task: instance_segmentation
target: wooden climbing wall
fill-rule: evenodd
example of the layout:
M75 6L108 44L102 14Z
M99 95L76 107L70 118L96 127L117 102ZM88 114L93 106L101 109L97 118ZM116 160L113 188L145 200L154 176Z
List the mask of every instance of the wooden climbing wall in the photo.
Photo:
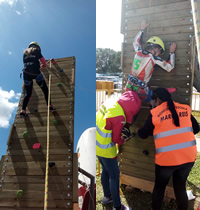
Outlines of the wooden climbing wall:
M166 52L162 58L164 59L168 59L170 42L177 42L176 59L176 65L174 71L169 73L160 68L156 68L149 84L152 90L158 87L173 87L178 90L172 94L175 101L182 103L191 104L191 95L193 83L194 61L194 42L193 40L194 32L191 9L191 4L189 0L122 0L121 34L124 34L124 42L122 45L122 67L124 75L123 82L123 88L127 82L127 78L130 73L134 55L134 51L132 43L135 36L140 29L141 21L146 20L148 21L149 25L144 34L144 43L150 36L158 36L165 42ZM121 183L139 188L148 191L152 191L154 182L154 160L155 150L152 136L145 140L136 137L124 145L119 160L120 158ZM149 107L144 102L135 125L142 127L149 113ZM170 197L174 197L172 188L169 186L166 191L166 195ZM134 131L134 127L132 127L132 131Z
M33 88L33 92L27 108L27 112L29 116L27 119L19 119L19 113L22 107L23 95L22 93L14 123L11 128L7 143L8 145L7 154L3 156L1 161L0 208L4 210L11 209L22 209L27 210L32 209L37 210L44 209L45 176L46 164L47 132L47 107L43 93L38 85L34 81ZM77 193L78 185L77 156L73 153L74 139L74 87L75 65L75 57L68 57L66 58L55 59L56 63L48 61L46 69L42 70L47 86L49 79L49 74L52 74L50 93L51 91L51 99L57 111L50 114L49 126L50 134L49 138L50 142L49 161L56 164L49 168L49 182L48 186L49 190L48 209L73 209L74 204L78 202L78 197ZM23 189L23 194L22 198L17 198L17 192ZM41 143L40 149L33 149L34 143ZM23 136L24 132L28 133L27 137Z

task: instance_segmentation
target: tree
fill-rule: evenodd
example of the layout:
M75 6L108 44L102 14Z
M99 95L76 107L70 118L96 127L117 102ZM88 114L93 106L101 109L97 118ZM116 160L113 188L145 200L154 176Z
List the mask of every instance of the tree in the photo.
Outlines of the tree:
M100 73L104 74L109 73L120 73L122 72L121 67L121 52L119 51L117 52L111 49L107 48L97 48L96 51L96 73Z

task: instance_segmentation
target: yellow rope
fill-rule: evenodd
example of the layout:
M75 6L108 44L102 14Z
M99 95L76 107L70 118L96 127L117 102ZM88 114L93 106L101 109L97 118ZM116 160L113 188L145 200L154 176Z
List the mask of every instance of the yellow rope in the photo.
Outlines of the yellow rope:
M198 14L197 4L197 0L192 0L191 2L192 6L193 20L195 32L195 35L197 47L198 60L199 66L200 64L200 24Z
M49 87L48 100L48 104L47 119L47 142L46 157L46 167L45 182L45 190L44 205L44 210L47 210L48 202L48 179L49 163L49 116L50 100L50 91L51 79L51 75L49 75Z

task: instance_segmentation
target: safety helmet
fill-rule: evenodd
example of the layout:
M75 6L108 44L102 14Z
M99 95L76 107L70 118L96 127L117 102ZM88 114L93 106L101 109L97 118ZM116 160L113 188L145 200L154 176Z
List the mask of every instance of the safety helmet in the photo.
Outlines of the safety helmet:
M153 45L151 44L155 45L159 45L161 48L161 53L164 53L165 51L165 46L162 40L161 38L160 40L160 38L156 36L151 36L153 37L150 37L146 43L146 46L150 45L148 44Z
M28 47L29 48L33 46L34 45L38 46L40 50L40 45L36 42L34 41L30 43Z

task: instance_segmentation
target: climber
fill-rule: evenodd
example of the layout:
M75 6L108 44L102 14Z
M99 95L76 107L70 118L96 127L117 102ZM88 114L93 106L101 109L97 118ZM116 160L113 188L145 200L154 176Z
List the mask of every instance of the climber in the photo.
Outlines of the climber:
M134 117L138 112L140 108L141 104L138 94L133 91L126 91L117 101L109 100L105 101L101 106L97 113L96 120L96 154L99 161L102 166L101 182L103 187L104 195L102 202L105 205L112 202L114 206L113 210L127 210L132 208L127 207L122 204L120 200L119 185L119 172L120 174L117 158L118 151L117 150L116 144L121 145L134 136L129 131L129 126L133 123ZM122 132L125 137L123 139Z
M137 92L142 100L148 102L151 100L151 96L152 92L148 87L148 83L150 80L156 64L168 72L169 72L174 69L175 63L175 55L176 43L172 42L170 45L169 50L170 51L169 56L169 60L167 61L162 60L159 56L161 54L165 52L165 47L163 41L158 37L156 36L150 37L146 43L146 48L144 51L142 48L142 39L144 31L148 25L146 21L142 21L141 24L141 29L138 33L134 39L133 44L134 49L136 53L134 59L132 66L131 73L128 77L128 80L126 86L126 91L128 90L132 90ZM169 93L170 92L174 92L176 90L173 88L168 88Z
M138 136L144 139L153 134L156 151L155 158L155 183L153 192L152 203L152 210L160 210L166 187L168 183L171 176L173 177L173 186L176 198L177 205L179 210L188 210L188 199L186 191L186 181L189 174L193 166L197 156L197 149L196 145L195 134L199 132L199 126L196 120L191 113L191 108L187 105L174 102L171 98L171 94L167 90L163 88L158 88L153 91L152 98L155 102L156 107L150 111L150 114L145 123L142 129L136 128L136 132L138 133Z
M33 79L35 79L37 83L42 90L44 94L47 105L48 105L48 88L42 74L40 70L40 68L44 68L46 67L46 63L45 59L42 55L41 53L41 49L38 43L36 42L31 42L28 47L24 52L23 57L24 69L22 70L23 72L24 86L25 90L25 94L23 102L22 109L20 113L20 118L25 118L29 116L26 112L26 108L30 98L32 94L33 83ZM50 106L49 108L50 112L53 112L57 109L51 104L51 100L50 102ZM39 59L40 60L42 64L40 65Z

